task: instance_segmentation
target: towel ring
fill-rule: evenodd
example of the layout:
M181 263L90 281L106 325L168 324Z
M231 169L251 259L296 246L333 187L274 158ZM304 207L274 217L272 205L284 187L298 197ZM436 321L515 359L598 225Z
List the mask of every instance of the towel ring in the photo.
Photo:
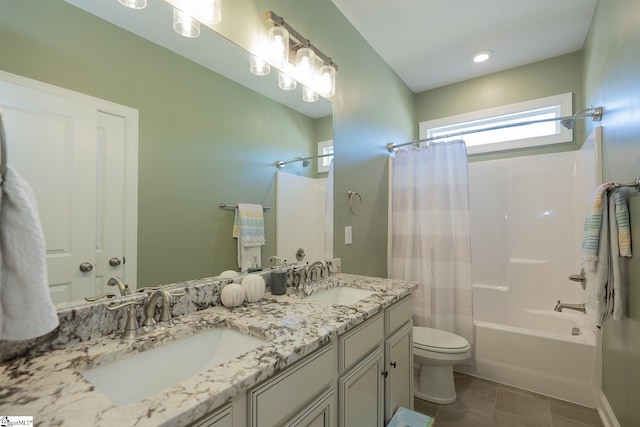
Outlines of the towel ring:
M349 207L353 215L357 215L356 216L360 214L362 210L362 205L363 201L362 200L362 196L357 192L353 191L350 189L348 190L349 202ZM356 195L359 198L360 208L357 212L354 210L353 204L353 200Z

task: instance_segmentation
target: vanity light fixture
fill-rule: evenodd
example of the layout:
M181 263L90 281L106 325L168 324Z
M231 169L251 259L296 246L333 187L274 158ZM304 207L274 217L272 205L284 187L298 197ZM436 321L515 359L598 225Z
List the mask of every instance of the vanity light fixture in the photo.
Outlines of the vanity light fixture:
M118 0L121 4L127 7L134 9L142 9L146 7L147 5L147 0Z
M303 86L303 94L302 98L304 102L314 102L318 101L319 97L318 93L316 92L312 89L305 86L304 88Z
M268 33L269 47L269 55L271 63L275 66L281 68L289 64L289 33L287 29L283 27L273 26L275 27L270 28Z
M197 38L200 34L200 22L194 18L188 13L180 10L174 7L173 14L173 27L176 32L180 35L184 37L191 38Z
M336 72L335 68L331 65L325 65L320 68L320 79L319 86L320 92L323 96L328 97L333 97L335 94L335 76Z
M477 52L472 56L472 58L473 62L477 63L481 63L486 61L492 57L493 53L491 50L485 50Z
M297 87L297 83L296 80L287 74L283 72L279 72L279 88L283 90L293 90Z
M251 55L250 60L250 69L251 73L255 75L260 76L268 75L270 72L270 64L261 58L255 55Z
M331 59L293 28L274 12L269 10L265 14L265 21L270 21L274 25L269 31L268 37L270 46L267 50L268 62L280 70L279 87L286 91L296 88L296 81L303 84L303 101L308 102L316 102L319 98L319 94L326 97L331 97L335 95L335 78L338 67ZM296 67L291 71L287 70L295 66L288 60L293 54ZM252 73L257 74L253 71L254 62L252 57Z
M219 23L222 19L221 4L221 0L199 0L195 3L195 7L193 15L194 17L203 23L209 25L214 25Z
M303 47L299 49L296 54L297 58L297 74L302 83L308 85L312 85L314 80L316 71L315 62L315 52L310 48Z

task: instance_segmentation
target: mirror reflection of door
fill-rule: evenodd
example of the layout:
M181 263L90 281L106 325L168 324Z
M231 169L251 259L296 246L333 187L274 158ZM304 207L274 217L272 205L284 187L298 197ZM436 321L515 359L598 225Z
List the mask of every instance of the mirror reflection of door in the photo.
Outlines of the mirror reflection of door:
M7 161L30 185L34 191L45 238L50 291L55 304L106 293L118 293L118 289L105 285L110 277L119 276L135 288L135 276L129 277L126 262L135 261L135 256L127 261L125 243L125 179L126 139L125 118L99 111L95 105L44 90L48 85L35 88L0 80L0 106L6 131Z
M311 262L325 259L326 250L325 245L325 230L326 216L325 207L327 188L327 178L311 178L277 171L276 178L276 210L278 214L276 220L276 255L290 264L296 263L296 253L299 248L304 249L305 257L302 263Z

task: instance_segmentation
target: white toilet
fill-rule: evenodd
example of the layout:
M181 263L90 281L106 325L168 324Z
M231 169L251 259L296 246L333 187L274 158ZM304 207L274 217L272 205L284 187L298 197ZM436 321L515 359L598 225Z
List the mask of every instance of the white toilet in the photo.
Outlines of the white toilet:
M457 398L454 385L453 372L453 365L468 359L471 355L469 342L464 338L452 333L432 328L413 326L413 335L414 364L419 366L419 377L414 383L414 391L415 397L435 403L442 404L449 404L455 402Z

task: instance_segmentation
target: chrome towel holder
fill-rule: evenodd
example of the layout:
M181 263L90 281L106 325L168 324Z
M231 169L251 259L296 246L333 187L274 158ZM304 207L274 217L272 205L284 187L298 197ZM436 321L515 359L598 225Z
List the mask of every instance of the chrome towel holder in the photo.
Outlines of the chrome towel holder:
M362 196L359 193L349 189L347 193L349 197L349 207L353 215L358 215L361 213L363 204ZM360 205L360 209L356 211L355 209L354 211L353 203L354 197L358 197Z

